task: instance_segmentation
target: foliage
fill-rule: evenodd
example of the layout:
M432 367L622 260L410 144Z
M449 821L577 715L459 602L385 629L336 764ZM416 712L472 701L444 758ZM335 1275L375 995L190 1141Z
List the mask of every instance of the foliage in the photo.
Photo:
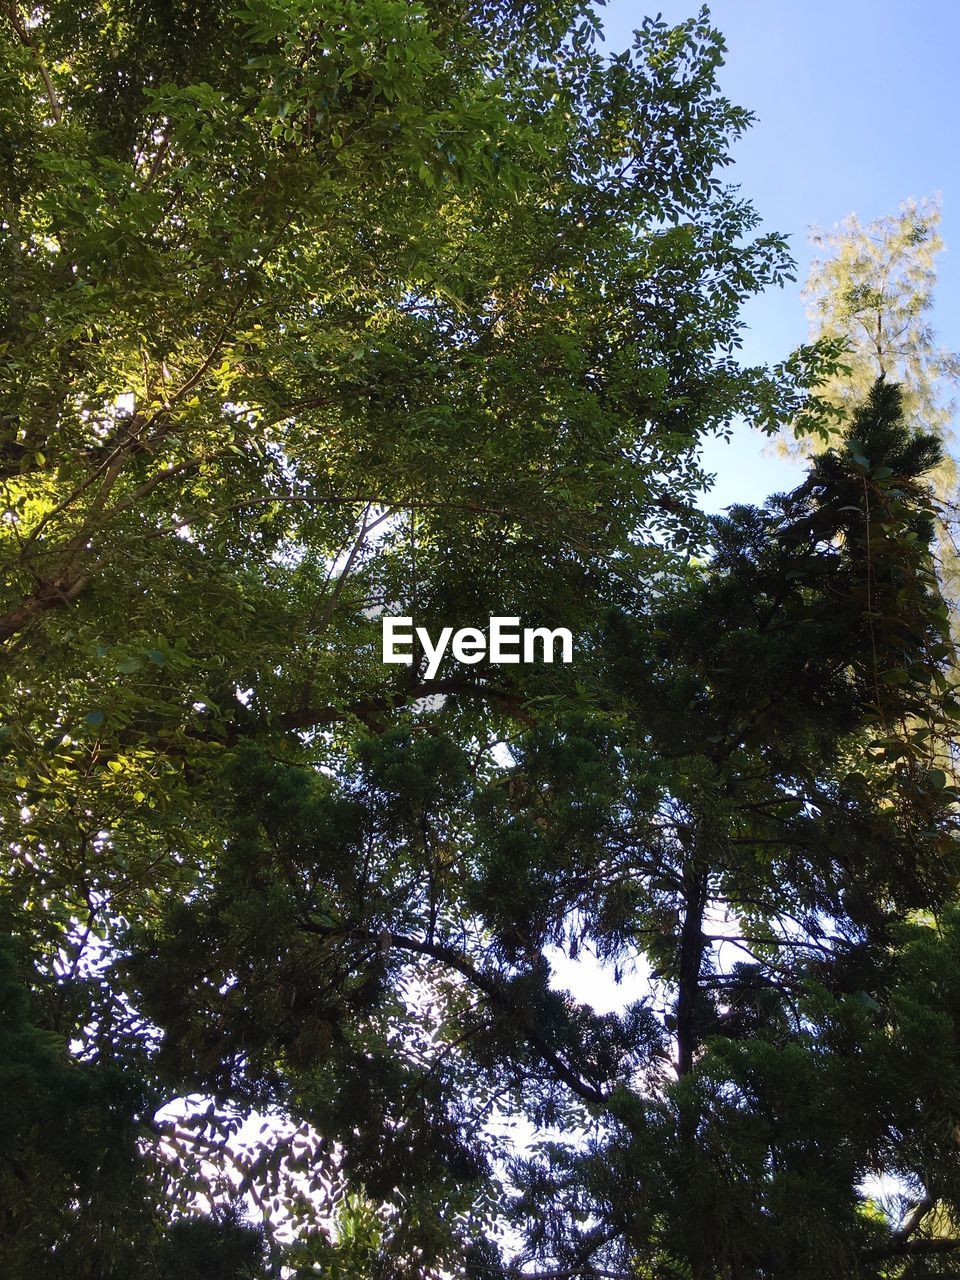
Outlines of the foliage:
M0 1126L3 1272L120 1275L505 1276L512 1252L568 1274L812 1275L806 1232L817 1221L818 1275L895 1271L955 1209L955 1035L952 793L935 761L956 714L923 478L937 447L901 426L896 390L880 387L796 493L708 526L694 508L697 443L741 412L769 431L812 411L806 387L832 370L829 343L762 371L737 363L741 301L791 270L782 242L720 177L750 116L717 91L722 42L704 14L675 28L648 19L623 55L598 51L596 14L578 0L249 0L245 5L52 1L28 13L3 4L0 479L4 917L0 1070L14 1100ZM410 611L428 629L505 614L573 628L581 639L575 668L480 665L432 681L378 662L379 615ZM651 976L623 1015L599 1015L552 982L555 947L586 948ZM912 1217L897 1227L866 1203L860 1179L880 1165L920 1188ZM750 959L732 968L707 930L725 908Z
M878 383L842 446L817 458L804 485L758 509L741 508L714 522L714 555L639 611L615 609L594 634L591 686L577 699L531 701L532 724L512 737L510 765L458 738L456 711L430 706L404 714L388 733L360 739L335 776L322 777L245 751L234 768L227 839L208 886L129 939L128 973L140 1007L169 1032L158 1062L180 1085L263 1106L265 1089L338 1144L342 1174L381 1210L366 1275L509 1275L496 1257L497 1219L506 1217L524 1255L548 1273L629 1276L900 1276L915 1257L934 1269L956 1241L928 1244L929 1212L956 1213L960 1172L953 1134L960 1115L960 1081L953 1065L960 1028L960 936L951 900L957 874L954 792L936 766L937 739L950 735L960 709L945 673L952 653L930 552L932 501L920 478L939 458L937 441L904 428L897 389ZM640 989L621 1014L600 1015L553 985L549 958L553 946L605 956ZM899 1223L874 1212L863 1182L873 1172L918 1189L916 1207ZM532 1145L504 1142L510 1120L534 1127Z
M814 227L810 239L820 254L813 262L804 291L810 301L811 336L840 339L847 345L846 366L818 390L820 395L849 409L861 402L878 376L889 378L902 386L906 418L918 428L949 439L953 405L948 401L949 386L960 374L960 359L937 345L929 320L936 280L936 257L944 248L939 232L940 208L936 201L906 201L898 214L863 225L854 214L829 231Z
M0 1128L0 1186L4 1208L0 1225L0 1252L7 1275L49 1274L51 1266L66 1280L95 1275L111 1280L137 1273L151 1280L171 1280L175 1277L233 1280L262 1273L263 1249L260 1233L242 1222L227 1204L208 1220L181 1219L168 1224L156 1209L164 1190L154 1167L143 1159L140 1147L149 1117L160 1101L141 1065L103 1035L97 1057L78 1059L50 1026L65 1003L78 1000L68 983L39 982L25 945L24 929L8 918L10 933L0 956L0 1084L5 1102Z
M736 365L740 300L790 269L779 237L752 237L757 215L718 177L749 117L716 90L721 41L703 16L676 29L647 21L631 50L610 60L596 49L594 14L575 0L537 6L450 0L262 0L240 7L157 3L48 4L28 16L5 5L3 117L9 155L3 191L2 486L0 622L4 832L15 844L15 892L46 909L40 928L53 950L93 913L101 939L110 919L136 919L166 893L187 894L208 853L219 753L246 736L323 762L332 726L383 723L384 712L425 692L378 663L378 612L413 605L424 622L514 610L533 620L577 626L610 566L641 560L655 573L670 543L688 541L686 506L698 482L695 442L745 404L769 423L798 402L817 359L793 361L776 376ZM512 697L498 682L470 679L467 705Z
M954 442L953 423L956 406L951 394L960 376L960 357L938 345L930 320L937 274L936 259L945 246L939 233L940 209L938 201L905 201L897 215L880 218L864 226L854 214L827 232L815 227L810 238L821 255L813 261L806 285L812 338L843 343L842 365L818 389L819 400L848 412L866 396L876 377L888 377L901 387L907 419L919 430L935 433L944 444L944 454L933 481L942 504L940 546L941 573L948 599L955 602L960 586L956 532L957 464L949 448Z

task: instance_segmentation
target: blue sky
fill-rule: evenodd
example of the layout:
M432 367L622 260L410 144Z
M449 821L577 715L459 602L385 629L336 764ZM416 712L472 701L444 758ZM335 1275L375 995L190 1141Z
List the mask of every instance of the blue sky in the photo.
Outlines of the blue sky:
M853 211L864 221L895 212L904 199L942 194L942 233L948 250L939 258L939 279L933 323L940 343L952 350L960 349L960 0L715 0L710 7L713 22L725 35L729 53L720 78L726 96L757 114L757 123L735 150L735 164L727 173L763 216L765 228L789 234L799 269L797 285L768 293L748 306L744 357L751 362L779 360L808 335L801 287L811 255L806 233L811 223L829 226ZM755 501L794 482L795 468L765 451L763 439L748 430L739 430L731 446L709 445L704 457L719 479L708 505L714 508L735 500ZM660 12L668 22L678 22L697 13L699 4L670 0L646 5L624 0L611 0L601 12L609 46L622 49L645 14Z

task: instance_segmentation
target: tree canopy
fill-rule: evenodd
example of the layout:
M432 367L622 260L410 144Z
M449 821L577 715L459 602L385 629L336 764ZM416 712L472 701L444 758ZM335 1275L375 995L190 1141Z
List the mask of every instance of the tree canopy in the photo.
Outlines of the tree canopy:
M594 8L574 0L250 0L244 5L51 1L30 10L3 3L0 409L3 872L0 965L0 1257L7 1275L269 1277L890 1277L948 1274L958 1200L960 937L955 910L954 792L941 766L958 712L946 615L932 552L937 436L904 422L899 388L882 380L847 406L849 429L794 492L710 521L697 510L699 444L740 414L764 430L817 423L837 346L821 342L766 370L739 362L741 302L791 273L786 247L722 175L749 119L716 85L724 45L705 12L676 28L647 18L627 52L604 54ZM505 615L575 631L573 665L393 667L379 661L381 615L405 613L432 629ZM596 953L637 996L604 1016L557 985L556 954ZM891 1176L911 1207L883 1214L869 1178Z
M905 416L916 429L935 432L944 443L943 457L932 479L940 502L939 568L949 600L955 605L960 585L957 536L957 468L951 447L956 443L952 426L956 405L952 392L960 375L960 357L939 345L931 321L937 275L936 257L945 249L939 230L941 214L939 200L904 201L897 215L876 219L865 226L852 214L828 231L814 227L810 237L821 254L813 261L806 284L812 339L840 342L843 350L841 362L817 390L822 405L848 412L863 399L878 376L896 381L903 391ZM844 429L843 411L831 430Z

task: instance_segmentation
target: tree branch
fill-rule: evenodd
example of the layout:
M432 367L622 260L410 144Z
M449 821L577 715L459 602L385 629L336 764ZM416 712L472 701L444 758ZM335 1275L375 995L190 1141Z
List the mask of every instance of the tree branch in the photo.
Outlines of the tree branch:
M403 935L391 934L389 940L390 947L436 960L457 972L495 1003L507 1011L516 1012L516 1006L505 989L502 980L478 969L459 951L442 943L417 939ZM523 1031L531 1046L562 1082L584 1101L596 1106L606 1106L609 1099L603 1091L583 1080L534 1027L527 1025ZM380 945L382 934L360 928L345 928L341 926L322 926L306 920L302 925L307 931L333 937L337 934Z
M20 15L16 4L10 4L5 7L7 16L15 33L23 46L33 54L38 70L44 83L46 95L54 120L58 124L62 122L62 113L60 103L48 71L43 61L36 43L32 38Z

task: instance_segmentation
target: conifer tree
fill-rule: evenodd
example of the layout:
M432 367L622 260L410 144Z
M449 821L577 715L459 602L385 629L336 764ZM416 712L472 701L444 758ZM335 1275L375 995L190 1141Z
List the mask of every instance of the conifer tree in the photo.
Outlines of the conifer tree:
M843 347L842 367L826 379L817 394L824 402L848 413L866 395L875 378L884 377L900 384L907 419L919 430L935 433L944 445L943 458L933 479L937 495L944 504L940 545L941 571L949 600L956 601L960 587L957 538L957 474L954 427L957 406L953 394L960 377L960 356L939 346L930 319L937 279L936 258L945 249L939 230L941 212L938 200L907 200L896 215L879 218L863 226L853 213L829 231L814 227L810 237L819 254L812 263L806 285L812 339L838 341Z
M853 213L829 231L815 226L809 236L818 256L812 262L804 291L808 301L812 337L839 339L846 345L846 368L825 381L818 393L849 411L863 400L878 376L900 384L906 417L917 429L935 433L946 442L950 440L954 411L950 393L960 373L960 357L939 346L930 322L937 276L936 258L945 249L939 230L941 212L938 200L907 200L896 215L880 218L865 225Z
M960 1239L941 1230L960 1210L960 1072L960 917L951 902L957 873L954 791L937 765L937 742L951 735L960 709L946 673L952 653L931 552L933 505L924 478L939 460L939 443L904 426L897 387L878 382L839 445L816 458L798 490L714 521L714 554L642 607L617 606L595 623L592 680L562 701L531 696L526 725L514 723L509 767L458 733L456 715L437 705L401 714L390 732L358 742L337 776L318 777L247 752L233 769L226 839L207 886L129 940L133 999L164 1032L155 1068L183 1088L262 1105L279 1099L337 1146L336 1167L368 1214L361 1276L516 1275L496 1240L505 1222L525 1261L520 1274L744 1280L951 1275ZM550 947L591 948L617 966L637 994L620 1015L600 1015L551 984ZM336 1243L308 1231L294 1256L339 1275ZM874 1174L896 1179L905 1203L895 1218L884 1214L869 1191ZM534 1134L511 1150L503 1126L513 1116Z

